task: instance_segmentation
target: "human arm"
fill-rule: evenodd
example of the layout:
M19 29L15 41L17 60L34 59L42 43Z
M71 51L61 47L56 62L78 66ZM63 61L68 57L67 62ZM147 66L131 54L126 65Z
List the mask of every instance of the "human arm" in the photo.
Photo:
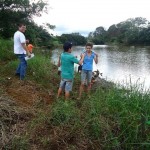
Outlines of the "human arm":
M82 54L81 57L81 59L79 60L74 56L71 57L71 61L74 63L81 65L82 65L84 58L84 54Z
M31 55L26 45L26 41L27 42L30 40L26 40L24 34L22 34L24 33L20 34L19 38L20 36L20 41L23 48L26 52L29 57L31 56Z
M21 43L22 45L22 46L27 53L27 54L30 58L31 55L25 43Z
M61 64L60 59L60 55L58 61L57 65L59 68Z
M79 62L79 65L83 65L82 64L84 60L85 54L83 54L85 53L81 54L81 58Z
M95 53L94 60L97 65L98 62L98 54Z

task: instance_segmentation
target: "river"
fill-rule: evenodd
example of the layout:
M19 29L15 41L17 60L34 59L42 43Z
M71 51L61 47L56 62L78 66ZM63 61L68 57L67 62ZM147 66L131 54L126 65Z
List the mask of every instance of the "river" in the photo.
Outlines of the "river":
M92 70L97 70L97 69L103 74L102 77L103 78L109 81L112 81L121 85L129 86L132 85L137 86L141 88L148 89L150 88L150 46L146 46L140 47L132 46L128 47L122 46L118 46L98 45L94 45L93 50L95 52L99 55L99 61L97 65L94 62L94 69ZM72 54L78 57L79 60L82 50L86 47L82 46L74 46L73 49ZM58 60L58 57L62 51L62 49L54 49L52 55L52 61L56 64ZM77 70L78 65L75 65L75 70Z

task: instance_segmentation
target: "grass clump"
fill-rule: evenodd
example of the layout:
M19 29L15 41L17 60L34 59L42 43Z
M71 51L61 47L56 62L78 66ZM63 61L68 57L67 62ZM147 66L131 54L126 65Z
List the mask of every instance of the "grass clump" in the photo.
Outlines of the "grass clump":
M74 124L77 120L78 118L79 120L78 114L78 110L75 105L75 102L70 101L69 103L69 101L65 101L65 102L61 100L53 104L51 112L51 118L49 123L51 123L53 125L68 124L66 123L74 122Z

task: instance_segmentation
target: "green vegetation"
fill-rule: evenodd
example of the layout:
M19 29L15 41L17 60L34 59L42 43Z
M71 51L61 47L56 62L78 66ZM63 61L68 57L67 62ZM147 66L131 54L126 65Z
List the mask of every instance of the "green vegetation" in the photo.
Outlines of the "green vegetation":
M80 79L78 74L75 75L75 79L72 96L70 100L65 102L63 98L56 99L56 95L60 78L57 74L57 67L50 62L50 55L47 51L41 52L38 50L35 51L36 57L28 61L28 70L26 80L31 83L24 87L28 88L30 85L36 86L36 91L39 88L45 91L51 91L53 94L50 105L42 101L42 99L36 99L32 105L25 108L16 103L17 97L10 101L6 97L10 96L8 92L11 86L14 88L14 82L11 83L6 77L14 78L14 72L17 65L17 60L7 56L7 51L3 50L1 54L4 57L9 59L0 59L0 62L5 64L0 66L0 93L3 98L0 102L1 133L0 138L4 142L2 143L3 149L21 150L29 150L34 148L39 149L94 149L98 150L103 149L109 150L116 149L149 149L150 137L149 133L150 129L149 123L150 117L150 95L149 91L141 94L137 87L131 86L128 90L122 87L117 87L114 85L108 86L99 85L96 89L92 89L92 93L90 98L85 94L81 100L77 100L79 84L80 84ZM8 48L10 56L12 55L11 44L7 41L2 40L3 42L3 47ZM18 92L20 90L25 86L15 87ZM34 94L34 90L29 93ZM17 82L16 78L15 82Z
M150 25L149 27L150 22L145 18L139 17L135 17L137 18L131 18L117 24L114 24L109 27L107 31L102 26L95 28L97 29L93 32L90 32L88 36L88 40L90 40L94 43L97 44L102 44L111 43L116 44L133 45L150 45L150 38L149 34L150 30Z
M13 49L13 41L11 41L0 39L0 54L1 52L0 57L0 61L4 61L11 60L14 58Z
M27 30L25 34L26 38L30 40L30 42L37 46L43 46L51 48L53 45L53 40L56 40L52 37L54 36L47 31L49 29L53 29L56 27L53 25L51 25L47 23L42 26L38 26L33 20L34 15L35 16L39 16L40 17L43 12L47 12L48 3L44 0L39 0L35 2L36 1L30 0L25 0L21 1L15 0L4 0L0 2L0 18L1 22L0 23L0 37L4 39L9 39L13 37L14 33L18 28L18 23L22 22L26 24L27 28Z
M79 34L81 33L74 33L70 34L62 34L62 35L57 37L61 43L64 43L66 41L70 41L74 44L72 45L85 45L87 41L87 39L83 36Z
M86 41L85 37L80 35L79 33L65 34L61 36L56 36L56 37L49 33L48 30L51 29L51 30L55 29L55 25L52 25L48 23L43 24L42 26L38 26L33 20L33 16L37 16L41 17L42 13L47 13L48 5L46 0L39 0L35 2L36 1L30 0L19 1L17 0L13 0L7 1L9 0L4 0L0 2L0 20L2 20L0 23L0 37L4 39L9 39L13 37L15 31L18 29L17 24L21 22L25 23L27 25L27 29L25 35L28 40L36 46L39 47L44 47L51 48L57 46L58 46L66 41L70 41L74 43L76 45L85 45ZM11 27L10 25L11 22Z
M52 25L48 23L43 24L42 26L38 26L34 21L32 17L37 16L41 17L42 13L47 13L48 5L47 1L45 0L40 0L36 1L32 0L26 0L22 1L14 0L4 0L0 2L0 38L6 39L10 39L12 38L14 33L17 29L17 24L20 22L24 22L27 26L27 30L25 34L26 38L30 40L31 43L38 47L44 47L48 48L57 47L62 44L66 41L70 41L75 45L85 45L86 41L90 41L97 45L101 45L109 43L112 44L135 45L150 45L150 38L149 34L150 30L150 23L146 18L138 17L134 18L130 18L117 24L114 24L109 27L108 30L101 26L97 27L94 32L90 32L87 38L78 33L63 34L59 36L54 36L53 34L49 33L49 30L54 30L56 25ZM10 25L11 22L11 27Z
M106 150L121 149L143 149L150 150L150 127L149 123L150 119L150 92L140 93L137 86L136 88L132 86L128 90L122 87L117 87L112 84L109 87L100 85L93 90L90 98L85 94L81 100L76 100L78 93L80 82L79 74L76 74L74 83L73 92L69 101L65 102L63 95L61 99L56 99L56 95L59 84L60 78L57 74L57 67L51 63L50 57L51 53L50 50L45 50L45 47L50 48L57 46L68 40L73 42L76 45L84 45L87 40L91 41L96 44L114 43L129 44L142 44L146 45L150 44L149 23L145 18L141 18L129 19L116 25L111 25L107 31L101 26L95 29L97 30L90 33L87 39L78 33L66 34L54 37L46 29L54 29L55 26L48 24L38 27L33 21L33 16L40 16L42 11L46 11L47 3L41 0L31 3L27 0L22 1L16 0L4 0L0 2L0 60L0 126L1 130L0 135L0 149L22 150L43 149L63 149L67 150L84 149L97 150L102 149ZM36 57L28 61L28 66L26 80L26 84L21 85L18 78L14 77L15 69L17 67L18 61L13 53L13 43L12 38L14 33L17 29L17 23L21 21L25 22L27 25L26 37L36 46L44 46L44 50L38 49L34 50Z

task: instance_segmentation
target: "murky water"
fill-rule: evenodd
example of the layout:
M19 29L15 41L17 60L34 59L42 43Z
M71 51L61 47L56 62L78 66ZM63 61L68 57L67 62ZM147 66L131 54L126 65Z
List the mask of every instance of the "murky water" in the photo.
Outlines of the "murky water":
M102 78L122 84L128 84L144 86L144 90L150 88L150 47L134 47L136 46L126 47L113 46L103 45L96 45L93 47L93 51L97 53L99 56L99 61L97 65L94 62L94 70L98 70L103 74ZM77 46L73 48L72 54L79 57L78 58L79 60L81 52L85 48L82 46ZM62 51L61 49L54 49L52 57L52 61L57 64L58 58L58 57ZM75 69L77 69L78 65L75 65Z

